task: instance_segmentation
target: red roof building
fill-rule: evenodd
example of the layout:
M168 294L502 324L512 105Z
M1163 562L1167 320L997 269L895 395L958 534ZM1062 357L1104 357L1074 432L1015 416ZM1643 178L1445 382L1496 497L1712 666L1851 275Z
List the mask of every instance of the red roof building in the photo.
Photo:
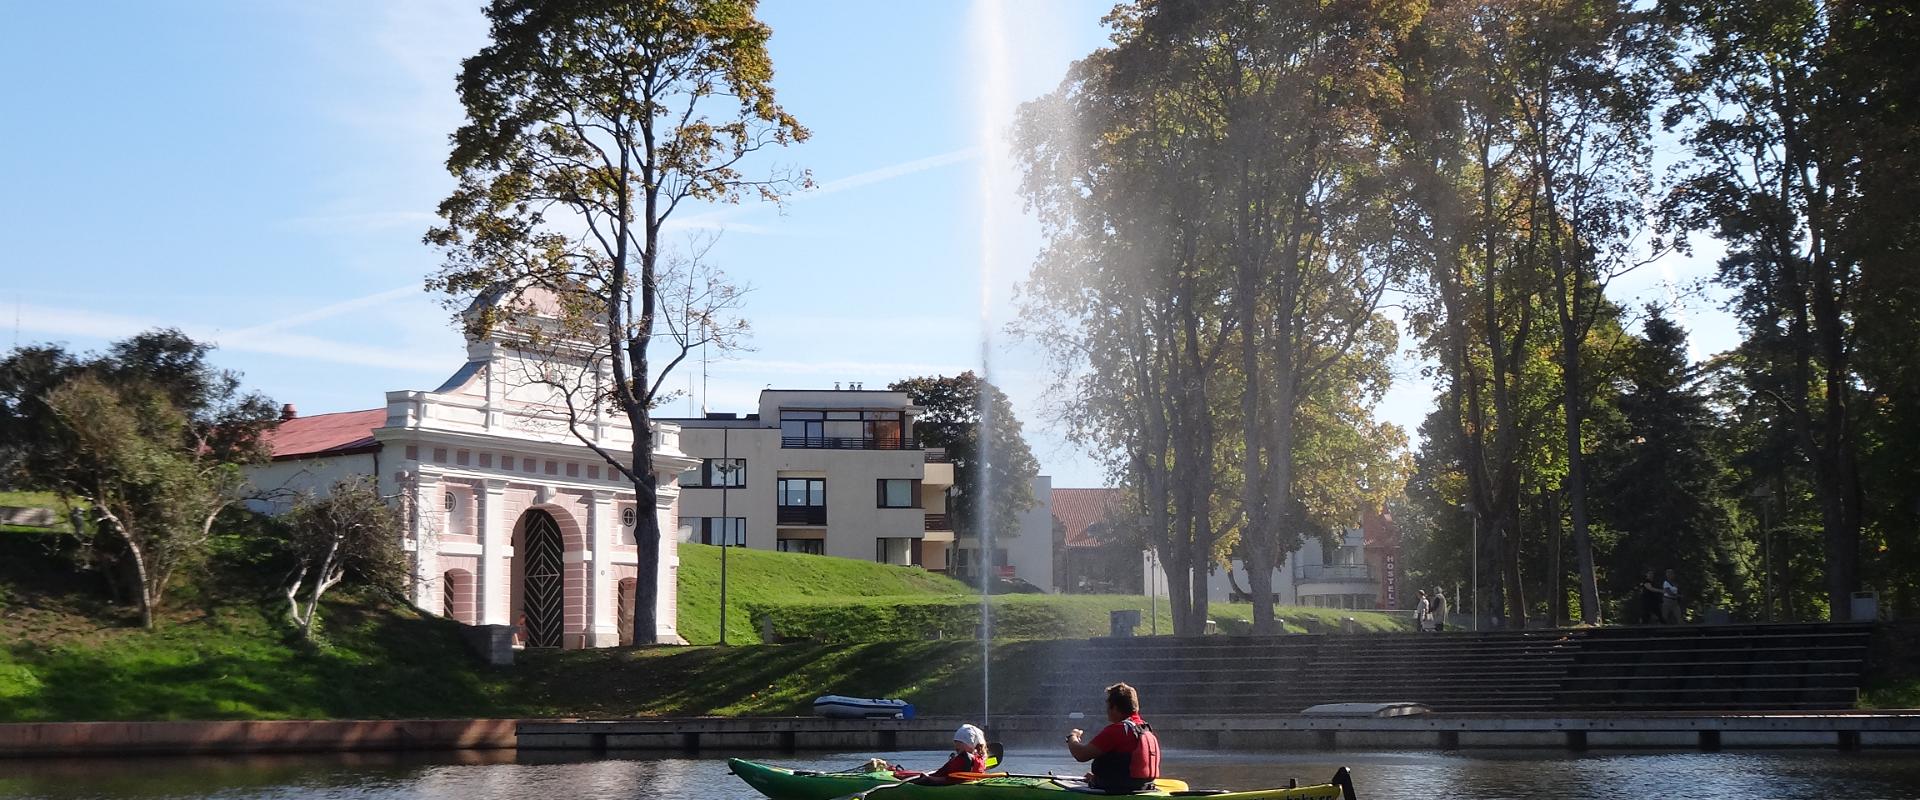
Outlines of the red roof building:
M275 461L370 452L378 450L380 446L372 432L386 423L388 411L384 408L333 413L287 419L264 438Z
M1105 524L1110 510L1118 508L1121 500L1120 490L1112 488L1053 488L1052 493L1053 515L1064 527L1064 546L1071 548L1096 547L1102 543L1093 530L1095 526Z

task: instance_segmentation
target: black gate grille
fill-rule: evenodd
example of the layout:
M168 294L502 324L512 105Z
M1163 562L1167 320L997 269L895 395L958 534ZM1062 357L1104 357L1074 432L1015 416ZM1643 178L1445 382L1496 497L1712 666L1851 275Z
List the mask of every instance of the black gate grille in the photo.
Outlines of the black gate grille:
M523 611L526 627L527 647L548 648L561 646L564 615L563 547L560 531L554 518L543 510L528 511L524 534Z

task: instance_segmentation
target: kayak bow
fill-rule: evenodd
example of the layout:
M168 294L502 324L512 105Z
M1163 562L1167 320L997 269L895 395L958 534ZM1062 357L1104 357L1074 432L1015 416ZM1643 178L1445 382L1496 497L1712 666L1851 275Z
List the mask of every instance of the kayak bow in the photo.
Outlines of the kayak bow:
M770 800L832 800L862 793L874 800L1079 800L1086 795L1104 795L1101 791L1088 788L1080 779L1046 776L1014 776L996 773L974 780L943 784L902 782L890 772L858 770L831 772L800 771L742 759L729 759L730 771ZM1349 771L1342 767L1329 783L1242 791L1169 791L1159 788L1130 795L1137 797L1205 797L1209 800L1356 800Z

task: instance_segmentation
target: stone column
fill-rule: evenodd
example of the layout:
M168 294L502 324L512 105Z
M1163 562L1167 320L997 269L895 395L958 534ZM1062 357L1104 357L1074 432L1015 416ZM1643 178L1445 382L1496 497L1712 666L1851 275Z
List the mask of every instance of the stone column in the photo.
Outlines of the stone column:
M612 559L615 536L614 531L619 522L614 508L612 491L592 490L588 497L588 530L592 561L588 565L588 608L589 620L588 647L616 646L619 642L617 611L617 596L612 576Z
M439 567L439 534L444 524L445 515L440 476L434 473L420 472L415 479L411 543L414 551L413 596L416 607L438 613L443 612L442 576Z
M489 479L483 482L478 533L482 548L477 586L476 607L481 624L504 625L511 624L510 611L511 571L508 559L514 520L505 518L505 480Z

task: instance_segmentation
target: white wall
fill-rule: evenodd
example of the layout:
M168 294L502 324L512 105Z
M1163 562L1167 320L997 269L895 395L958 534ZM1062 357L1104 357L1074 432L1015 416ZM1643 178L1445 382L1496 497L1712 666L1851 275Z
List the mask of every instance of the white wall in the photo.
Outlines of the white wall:
M244 471L254 492L265 495L265 499L249 499L245 505L253 511L276 514L285 512L301 494L325 496L336 483L343 479L356 476L374 476L378 455L374 453L355 454L280 461L245 467Z

